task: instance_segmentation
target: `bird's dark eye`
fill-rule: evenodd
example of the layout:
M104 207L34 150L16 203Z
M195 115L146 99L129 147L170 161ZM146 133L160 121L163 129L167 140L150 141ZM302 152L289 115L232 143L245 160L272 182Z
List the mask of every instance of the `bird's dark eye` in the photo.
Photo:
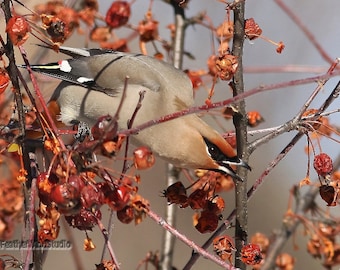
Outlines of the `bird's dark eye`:
M206 138L204 136L203 138L207 147L207 150L212 159L216 161L223 161L227 158L225 156L219 148L213 143Z

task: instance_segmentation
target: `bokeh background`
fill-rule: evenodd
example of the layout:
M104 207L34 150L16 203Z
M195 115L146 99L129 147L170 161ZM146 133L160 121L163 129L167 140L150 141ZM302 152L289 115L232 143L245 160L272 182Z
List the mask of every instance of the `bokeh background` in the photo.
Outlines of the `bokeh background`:
M326 71L329 65L293 21L272 1L264 0L246 1L246 18L253 17L263 30L263 35L275 41L283 41L286 47L282 54L276 53L275 47L264 40L258 39L252 42L246 41L244 49L245 88L250 89L263 84L269 84L309 77L316 74L311 72L265 72L251 72L266 67L301 66L315 68L321 73ZM256 232L262 232L269 236L279 229L287 207L290 188L305 176L307 164L307 156L304 150L307 140L301 140L287 156L267 177L265 182L249 202L249 229L250 235ZM317 40L332 59L339 57L340 31L340 21L339 16L340 2L335 0L318 1L314 0L287 0L286 3L313 34ZM111 242L122 269L134 269L150 250L154 252L160 249L163 230L159 225L147 218L139 225L125 225L116 220L113 222ZM257 128L267 128L279 125L294 117L316 86L316 84L309 84L270 91L247 98L247 110L258 110L266 121ZM151 209L163 216L167 204L161 193L166 187L166 164L158 158L155 167L141 174L140 193L150 201ZM195 59L184 58L184 69L206 69L206 59L212 54L211 33L201 25L188 26L185 42L185 50L194 55ZM277 138L253 152L249 162L253 169L249 178L250 186L294 135L293 131ZM322 269L320 262L311 258L306 251L306 240L301 226L297 231L295 237L298 249L294 249L291 238L286 245L283 251L293 254L297 260L295 269L308 269L313 270ZM97 228L88 234L98 247L92 252L82 251L84 233L74 229L72 232L76 240L75 247L79 249L84 269L95 269L94 263L99 263L104 239ZM194 0L190 2L186 11L186 17L194 16L201 12L206 12L216 27L226 19L225 4L215 1ZM177 229L197 243L202 245L209 236L199 234L192 225L192 209L178 209ZM169 40L169 30L165 27L174 21L172 8L167 4L159 0L154 2L152 10L154 18L159 21L160 36ZM74 269L74 263L70 251L50 251L47 258L44 269ZM174 256L174 265L180 270L190 257L192 250L177 240ZM132 4L131 23L136 25L145 15L150 1L138 0ZM322 138L322 149L332 157L339 155L339 143ZM326 98L337 82L336 78L330 80L312 106L318 106ZM218 83L213 101L221 100L231 96L226 83ZM218 265L201 258L192 269L220 269ZM85 46L85 36L76 34L64 45L80 47ZM226 201L225 217L234 207L234 196L231 192L223 195ZM212 84L206 79L205 85L196 95L198 105L203 103L206 96L206 91ZM35 59L36 49L31 45L37 42L32 36L26 44L30 59ZM99 1L101 13L104 14L113 1ZM42 85L47 97L56 83L49 82ZM132 52L139 52L138 42L134 39L129 46ZM339 113L329 117L332 124L340 123ZM122 29L117 34L122 37L132 34L130 29ZM232 129L231 123L221 118L220 121L226 130ZM105 217L102 223L107 224L108 209L103 207L102 212ZM204 118L217 128L220 128L208 115ZM329 110L338 109L340 105L339 101L332 104ZM55 56L45 56L41 61L46 62L56 58ZM30 8L34 7L34 1L24 1ZM59 239L67 239L63 228ZM20 258L21 254L17 252L6 252ZM318 179L312 170L310 179ZM257 137L249 136L250 141ZM28 12L18 8L24 14ZM18 238L21 233L18 227ZM302 192L307 188L303 187Z

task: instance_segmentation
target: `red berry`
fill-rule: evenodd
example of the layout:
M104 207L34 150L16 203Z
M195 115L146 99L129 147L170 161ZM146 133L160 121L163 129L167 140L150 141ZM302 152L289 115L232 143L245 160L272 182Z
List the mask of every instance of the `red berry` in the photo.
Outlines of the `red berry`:
M201 215L199 218L195 227L200 233L205 233L212 232L216 230L218 226L219 216L217 215L213 212L205 210L206 211L202 211Z
M129 224L130 222L134 220L134 210L133 206L127 205L122 209L118 211L117 212L117 217L121 222L125 224Z
M202 189L196 189L195 191L190 194L188 198L188 202L191 208L195 210L198 209L204 209L207 203L207 191L206 191Z
M134 166L139 170L147 169L153 166L155 162L155 160L154 156L152 152L148 147L143 146L136 149L135 149L133 154L134 156Z
M163 192L164 197L166 197L169 204L176 203L174 204L178 204L183 208L187 207L188 203L188 198L186 192L186 190L182 182L179 181L171 185L165 190Z
M245 34L248 39L251 40L258 38L262 33L262 29L259 26L255 21L253 18L250 18L245 20Z
M333 169L332 159L325 153L320 153L320 154L315 156L314 158L314 162L313 164L316 171L320 176L325 176L331 173Z
M28 34L31 30L30 26L27 21L23 16L15 16L11 18L10 19L7 24L6 31L14 45L21 45L27 40L29 36Z
M10 78L7 72L4 68L0 68L0 94L2 94L6 89L9 84L10 80Z
M75 189L79 191L79 192L84 188L85 184L84 179L79 175L70 175L68 178L67 183L75 187Z
M334 206L336 205L336 201L337 195L333 186L325 185L321 185L319 188L319 193L322 199L326 202L327 202L327 206Z
M130 201L130 193L131 189L126 186L112 186L112 187L107 183L105 182L100 185L100 189L102 190L104 197L104 202L114 211L118 211L124 208Z
M241 259L245 264L252 265L258 264L261 262L262 258L261 250L259 245L255 244L248 244L244 246L243 247L241 251Z
M99 207L103 204L104 200L104 195L101 189L100 190L100 186L89 184L90 185L86 185L81 191L81 194L82 206L88 209L92 209L94 207Z
M128 2L122 1L114 1L111 6L109 10L107 11L105 21L109 26L113 28L117 28L127 23L129 19L131 11L130 10L130 5Z
M101 116L97 121L95 125L91 128L91 132L94 139L97 140L101 140L104 142L112 140L117 134L117 130L118 126L116 122L114 122L112 117L109 115L104 115L106 116Z
M80 230L92 230L93 227L97 225L97 221L101 219L102 215L101 216L101 212L99 209L92 211L90 211L82 207L77 215L65 216L66 221L68 222L70 226L77 228Z
M38 175L37 179L38 195L41 202L46 205L50 205L51 201L50 195L53 187L57 184L59 180L57 176L56 175L52 173L49 175L48 176L47 172L43 172Z
M214 251L221 259L225 261L228 260L231 262L232 254L232 252L236 250L233 239L230 236L226 235L220 235L222 236L217 236L213 241L213 245Z
M80 192L75 187L68 183L63 183L65 184L58 184L55 186L53 188L50 195L53 202L55 202L58 207L58 211L63 214L68 215L73 215L79 212L80 204Z

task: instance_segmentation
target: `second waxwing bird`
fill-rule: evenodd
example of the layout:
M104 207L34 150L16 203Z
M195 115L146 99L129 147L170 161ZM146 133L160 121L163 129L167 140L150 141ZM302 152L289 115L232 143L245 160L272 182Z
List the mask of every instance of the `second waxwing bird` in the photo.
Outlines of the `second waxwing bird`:
M97 122L98 118L104 115L114 115L121 100L126 78L128 78L126 93L119 116L118 125L119 129L126 129L129 120L138 103L140 91L145 91L145 97L133 123L136 126L161 117L193 106L193 89L191 81L186 74L169 64L151 57L140 54L129 54L115 51L98 49L77 49L65 47L61 47L59 51L74 58L44 65L31 65L32 70L62 80L52 95L51 100L57 102L60 108L60 114L59 119L64 123L70 125L74 120L85 122L91 126ZM176 166L184 168L205 169L222 172L230 175L235 179L242 180L234 171L235 166L242 166L250 170L249 165L238 157L233 149L218 132L213 129L197 116L192 114L181 117L149 127L132 136L132 143L139 145L146 145L162 158Z

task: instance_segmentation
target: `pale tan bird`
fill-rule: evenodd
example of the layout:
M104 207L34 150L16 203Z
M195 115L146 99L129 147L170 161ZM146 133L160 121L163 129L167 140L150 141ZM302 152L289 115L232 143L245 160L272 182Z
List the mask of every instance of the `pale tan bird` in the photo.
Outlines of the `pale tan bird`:
M61 52L74 58L44 65L37 65L31 66L32 70L63 80L55 90L50 100L57 102L60 108L60 120L66 124L71 124L74 120L85 122L91 126L103 115L114 115L122 97L125 80L128 76L126 94L119 117L118 123L119 129L125 129L139 99L139 91L146 91L142 105L132 125L136 126L146 122L193 106L193 90L191 82L187 75L169 64L151 57L140 54L129 54L115 51L98 49L77 49L65 47L60 47ZM223 172L230 175L236 179L241 180L234 170L235 166L242 166L250 170L249 165L237 157L234 150L217 131L213 129L197 116L192 114L146 128L137 134L132 136L135 144L148 146L163 159L179 167L186 168L198 168Z

